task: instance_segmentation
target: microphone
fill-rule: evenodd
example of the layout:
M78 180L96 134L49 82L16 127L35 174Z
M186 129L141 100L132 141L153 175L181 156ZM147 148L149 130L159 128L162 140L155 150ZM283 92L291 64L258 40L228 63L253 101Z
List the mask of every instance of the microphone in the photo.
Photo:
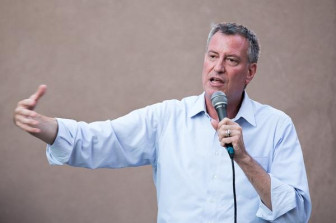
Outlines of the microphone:
M212 104L216 111L218 115L219 119L219 121L223 120L227 115L226 106L227 108L227 99L226 95L222 92L221 91L217 91L212 94L211 99ZM231 159L233 159L234 155L234 150L231 142L230 144L226 144L225 146L228 152Z

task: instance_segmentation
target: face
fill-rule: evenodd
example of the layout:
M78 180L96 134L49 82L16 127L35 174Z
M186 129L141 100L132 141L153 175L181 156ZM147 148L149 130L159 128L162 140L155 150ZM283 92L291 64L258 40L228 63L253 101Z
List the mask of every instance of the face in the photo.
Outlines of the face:
M239 35L225 35L219 32L217 32L210 40L207 51L205 55L202 76L203 88L206 94L208 100L215 91L223 91L227 96L229 104L234 102L239 103L241 100L245 86L252 80L256 71L256 64L250 64L248 61L248 55L247 55L249 43L245 38Z

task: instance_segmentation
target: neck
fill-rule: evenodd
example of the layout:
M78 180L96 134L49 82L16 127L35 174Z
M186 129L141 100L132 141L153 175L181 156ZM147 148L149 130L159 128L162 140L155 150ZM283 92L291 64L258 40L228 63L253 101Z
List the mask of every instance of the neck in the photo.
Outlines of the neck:
M228 118L232 119L235 118L241 106L244 96L244 92L243 92L240 98L236 100L230 100L228 101L227 110L227 114ZM209 96L205 95L205 99L206 109L211 118L216 120L219 121L219 119L216 111L211 102L211 96Z

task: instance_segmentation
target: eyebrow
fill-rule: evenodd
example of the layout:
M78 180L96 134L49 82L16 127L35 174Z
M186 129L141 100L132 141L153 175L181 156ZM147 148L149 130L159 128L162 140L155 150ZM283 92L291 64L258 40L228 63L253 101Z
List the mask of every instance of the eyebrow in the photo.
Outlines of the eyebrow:
M226 55L226 57L234 57L240 59L241 57L235 54L228 54L230 55Z
M228 54L224 56L227 57L234 57L240 59L242 58L238 55L236 54ZM210 53L219 54L218 52L213 50L210 50L206 53Z
M216 51L210 50L206 53L209 54L214 54L218 55L220 54Z

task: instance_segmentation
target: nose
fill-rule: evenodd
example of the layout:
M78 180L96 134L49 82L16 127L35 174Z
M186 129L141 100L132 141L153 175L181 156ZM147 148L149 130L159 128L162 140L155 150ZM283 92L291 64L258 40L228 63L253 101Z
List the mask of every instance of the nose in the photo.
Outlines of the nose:
M224 63L223 60L219 60L221 59L217 60L215 65L214 67L214 71L218 73L219 74L224 73L225 71Z

